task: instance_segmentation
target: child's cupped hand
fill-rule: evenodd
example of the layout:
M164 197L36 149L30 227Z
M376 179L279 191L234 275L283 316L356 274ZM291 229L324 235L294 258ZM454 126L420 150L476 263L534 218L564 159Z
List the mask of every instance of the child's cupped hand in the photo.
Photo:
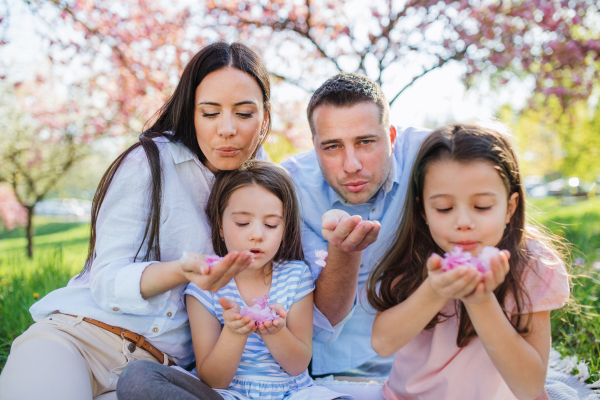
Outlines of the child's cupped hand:
M449 271L444 271L441 267L442 257L434 253L427 259L427 268L430 285L437 295L446 299L461 299L472 294L483 280L480 272L473 268L463 267L458 267Z
M260 335L275 334L282 330L286 326L286 322L287 312L282 304L274 303L269 305L273 311L274 310L278 315L280 317L272 321L266 321L258 326L257 329Z
M482 281L478 284L472 293L460 299L465 303L470 304L477 304L487 299L493 295L493 291L504 282L506 276L510 269L509 263L510 253L508 250L503 250L498 253L499 254L490 258L491 270L486 272Z
M240 313L241 309L238 304L224 297L220 297L219 302L223 308L223 317L225 324L225 326L235 333L241 335L249 335L255 332L257 328L254 322L250 317L246 316L242 317Z

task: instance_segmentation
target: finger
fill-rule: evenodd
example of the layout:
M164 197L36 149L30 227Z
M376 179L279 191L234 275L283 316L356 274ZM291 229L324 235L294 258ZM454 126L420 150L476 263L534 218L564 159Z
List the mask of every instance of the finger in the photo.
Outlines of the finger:
M334 238L338 239L340 243L344 241L357 225L362 221L362 217L358 216L352 216L340 222L335 229L333 233Z
M347 252L361 250L358 247L363 241L366 237L372 231L374 227L374 223L371 221L362 221L352 229L352 231L348 234L346 238L342 240L341 249Z
M366 234L361 242L357 246L357 250L363 250L367 248L368 246L377 241L379 233L381 228L381 224L377 221L373 221L373 228Z
M477 270L473 269L469 269L457 279L445 287L444 288L448 294L455 298L464 296L465 292L471 293L476 285L482 280L481 275Z
M271 305L271 308L276 311L278 315L282 318L286 318L287 316L287 312L283 306L280 303L276 303Z
M472 294L480 283L482 282L483 278L482 278L480 273L478 272L476 273L480 276L478 278L468 281L462 289L456 292L455 296L457 297L455 298L463 298L467 297Z
M245 250L241 253L233 252L225 258L229 257L227 263L223 263L225 259L220 262L224 265L219 265L219 269L214 269L218 266L213 267L216 280L213 281L212 287L217 290L229 283L237 274L249 266L253 260L253 256L251 252Z
M332 209L323 214L322 219L322 230L328 230L333 231L337 227L338 223L350 217L348 213L342 210Z
M427 266L428 271L434 271L438 269L441 269L442 258L437 253L433 253L428 259L426 264Z

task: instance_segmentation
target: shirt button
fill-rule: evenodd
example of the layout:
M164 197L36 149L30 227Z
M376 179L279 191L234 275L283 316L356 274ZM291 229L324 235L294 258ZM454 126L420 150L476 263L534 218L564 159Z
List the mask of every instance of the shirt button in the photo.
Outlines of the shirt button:
M172 312L168 312L167 315L168 317L172 317L173 313L172 315Z
M113 311L118 312L119 310L119 308L115 307L114 306Z
M376 208L374 208L370 211L375 212Z
M157 333L159 329L156 327L155 327L151 330L155 333Z

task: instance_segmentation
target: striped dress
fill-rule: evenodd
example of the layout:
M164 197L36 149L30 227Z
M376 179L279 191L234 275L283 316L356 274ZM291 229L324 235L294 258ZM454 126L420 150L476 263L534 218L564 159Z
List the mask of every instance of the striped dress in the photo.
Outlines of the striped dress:
M236 400L261 399L270 400L289 399L293 400L308 399L326 400L340 398L351 398L320 386L315 386L307 371L297 376L292 376L285 372L271 354L259 334L255 333L249 336L238 368L228 390L216 390L225 400ZM282 304L287 311L292 304L309 294L314 288L311 271L305 263L297 261L274 265L269 302ZM228 284L215 293L199 289L195 284L190 283L184 293L194 297L199 301L224 325L223 310L218 300L221 296L235 302L241 307L246 306L240 294L233 278Z

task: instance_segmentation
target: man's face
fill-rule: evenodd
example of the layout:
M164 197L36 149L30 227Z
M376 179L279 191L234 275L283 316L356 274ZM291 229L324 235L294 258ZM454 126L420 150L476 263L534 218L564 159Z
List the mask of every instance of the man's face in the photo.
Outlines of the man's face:
M338 107L330 105L319 106L313 111L314 144L318 161L325 180L342 198L353 204L361 204L373 197L382 186L386 179L390 170L392 154L396 137L396 131L394 127L386 128L381 124L379 107L373 102L362 102L350 107Z

